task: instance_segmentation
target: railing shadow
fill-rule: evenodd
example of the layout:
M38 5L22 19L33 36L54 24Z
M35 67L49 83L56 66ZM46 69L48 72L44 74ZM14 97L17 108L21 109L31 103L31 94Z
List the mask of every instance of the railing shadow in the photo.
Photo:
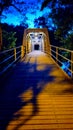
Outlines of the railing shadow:
M63 85L63 87L66 83L68 86L68 87L63 89L60 93L61 94L73 94L73 83L72 79L65 79L59 82L59 83Z
M56 76L56 81L54 83L56 84L57 88L58 89L55 89L57 95L69 95L67 94L72 95L73 93L73 83L72 78L71 80L68 76L67 78L67 75L61 76L57 75L59 76Z
M39 109L38 101L37 99L39 94L41 93L45 86L45 84L49 83L54 81L55 77L50 75L54 68L54 66L45 64L37 64L37 60L35 57L35 61L34 63L30 63L30 58L27 63L23 62L19 63L15 68L12 75L10 76L5 85L6 86L0 86L4 88L3 89L0 94L0 130L7 130L9 125L12 120L18 120L22 115L23 119L20 123L16 123L16 125L14 129L12 130L17 130L22 126L29 120L38 113ZM24 107L26 107L30 102L32 105L32 109L30 114L25 117L25 112L24 110L24 115L19 111ZM32 92L32 96L30 97L29 95L29 99L26 100L25 97L26 92L31 90ZM38 69L40 68L39 66L43 67L43 69ZM22 95L24 96L21 96Z

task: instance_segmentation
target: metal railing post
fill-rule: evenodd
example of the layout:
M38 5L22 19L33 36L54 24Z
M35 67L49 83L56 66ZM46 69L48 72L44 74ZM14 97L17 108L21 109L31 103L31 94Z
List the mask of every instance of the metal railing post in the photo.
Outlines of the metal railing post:
M73 80L73 63L71 63L71 77ZM73 51L71 51L71 62L73 62Z
M16 48L14 48L14 59L16 62Z
M58 47L56 47L56 62L58 62Z
M22 44L21 49L21 60L24 56L24 46Z
M52 53L51 49L52 51L52 46L49 46L50 50L50 53L49 53L52 57Z

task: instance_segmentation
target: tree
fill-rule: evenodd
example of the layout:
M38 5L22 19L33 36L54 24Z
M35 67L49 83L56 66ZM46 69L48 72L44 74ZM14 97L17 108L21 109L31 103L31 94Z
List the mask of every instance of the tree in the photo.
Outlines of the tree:
M20 8L20 5L22 5L26 3L24 1L20 1L20 0L19 1L15 0L0 0L0 51L2 47L2 34L1 21L1 17L3 17L3 11L7 11L8 10L10 6L14 7L15 9L21 13L22 12L22 8Z
M11 32L13 31L9 32L8 32L4 30L3 33L3 50L8 49L14 48L16 46L16 42L17 38L15 36L16 32Z
M62 44L63 46L63 42L64 42L67 46L67 48L69 44L69 48L71 48L73 45L71 43L71 39L69 39L69 41L68 39L70 36L70 34L72 38L73 38L73 34L72 36L73 30L73 1L71 0L51 0L53 1L49 0L50 1L45 0L42 5L41 10L43 10L47 5L50 9L51 7L51 11L50 15L47 15L52 18L54 25L58 27L56 28L55 32L55 36ZM65 39L67 39L68 41L68 43L63 41L66 41ZM69 32L70 32L72 33L69 34Z
M2 48L6 48L7 47L8 50L7 44L9 44L9 42L6 43L6 46L5 46L5 42L4 41L7 41L7 40L4 40L4 39L7 39L5 37L6 34L8 33L8 34L11 34L11 32L15 33L14 37L17 38L16 42L15 42L15 46L21 46L22 45L22 40L23 40L23 33L24 33L24 29L26 29L27 28L27 25L26 24L23 27L22 24L20 26L13 26L13 25L9 25L7 23L2 23L2 30L3 30L3 45ZM10 44L12 44L11 42ZM8 45L9 47L10 45ZM4 32L7 32L7 33ZM8 37L8 36L7 37ZM12 37L12 36L11 36ZM5 46L5 47L4 46ZM9 48L10 48L10 47Z
M1 16L4 10L8 10L8 9L11 5L13 7L20 12L21 12L22 8L19 8L19 4L22 5L26 3L24 1L20 1L20 0L19 1L15 0L1 0L0 3L0 8L1 6L0 13Z
M34 20L34 23L35 27L39 27L37 28L43 27L41 28L47 27L45 17L41 16L43 17L39 17L39 18Z

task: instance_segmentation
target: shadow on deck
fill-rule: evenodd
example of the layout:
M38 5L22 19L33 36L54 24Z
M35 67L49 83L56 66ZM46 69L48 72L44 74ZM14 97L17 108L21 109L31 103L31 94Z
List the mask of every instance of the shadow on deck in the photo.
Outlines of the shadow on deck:
M22 62L18 63L16 67L14 69L11 76L10 74L4 81L5 83L0 87L3 88L0 93L0 130L24 130L22 129L28 130L26 129L33 130L50 130L59 129L60 128L58 120L56 115L60 115L60 113L58 114L55 113L60 112L60 111L55 108L60 108L59 105L61 106L59 100L60 98L61 103L67 102L68 99L70 101L69 106L67 105L67 108L71 108L70 113L71 117L69 117L71 121L69 129L70 130L70 128L73 128L73 102L72 104L73 96L73 86L71 83L65 76L57 66L56 68L56 66L51 59L45 55L40 56L36 57L37 56L28 55ZM66 108L66 106L62 105L63 107L64 112ZM51 124L50 119L51 117L53 121ZM55 107L56 103L58 105ZM62 116L64 114L63 112ZM54 101L55 99L55 103Z

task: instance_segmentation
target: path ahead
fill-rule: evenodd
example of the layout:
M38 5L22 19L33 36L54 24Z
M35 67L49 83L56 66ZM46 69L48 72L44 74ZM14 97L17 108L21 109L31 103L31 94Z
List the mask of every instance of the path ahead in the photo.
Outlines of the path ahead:
M10 76L5 79L5 83L0 87L4 88L0 91L0 130L73 130L73 85L67 78L64 74L56 65L50 57L43 53L39 52L36 51L29 54L26 57L23 61L17 64L17 65L12 72Z

